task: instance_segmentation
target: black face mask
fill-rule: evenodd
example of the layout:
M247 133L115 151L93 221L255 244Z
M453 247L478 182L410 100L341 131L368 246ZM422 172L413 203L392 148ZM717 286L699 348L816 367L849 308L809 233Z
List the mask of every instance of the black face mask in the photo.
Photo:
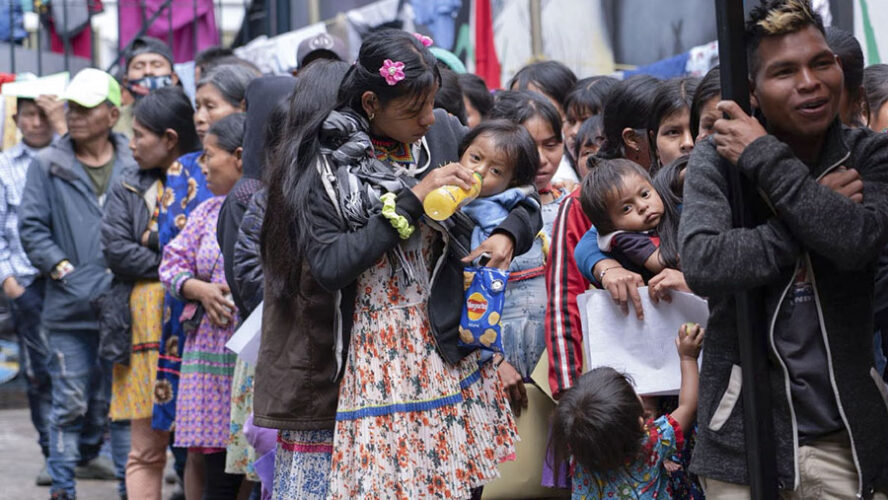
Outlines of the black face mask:
M157 89L173 85L172 75L165 75L161 76L146 76L140 79L129 81L127 87L133 96L137 101Z

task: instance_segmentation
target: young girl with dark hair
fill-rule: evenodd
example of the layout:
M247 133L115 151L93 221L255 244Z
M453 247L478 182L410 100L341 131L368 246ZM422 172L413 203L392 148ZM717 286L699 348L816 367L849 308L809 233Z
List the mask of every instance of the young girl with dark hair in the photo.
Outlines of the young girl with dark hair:
M471 189L473 171L456 163L458 142L465 131L456 119L432 107L440 80L434 56L416 37L402 31L382 30L369 35L340 87L338 108L306 127L296 161L301 177L293 196L305 207L297 213L296 259L306 258L313 276L322 287L333 292L338 309L334 335L336 376L341 376L328 498L439 497L466 498L497 475L496 465L514 454L515 426L492 364L479 365L479 351L467 352L457 347L459 317L462 307L463 265L488 252L490 266L508 268L512 255L526 252L539 225L539 212L526 204L519 204L489 238L464 258L458 247L467 247L469 235L453 219L434 224L421 217L423 199L432 191L447 184Z
M721 98L720 74L719 67L715 66L701 79L694 94L690 111L690 120L691 132L696 143L704 139L713 133L713 128L715 121L722 117L722 113L718 111L717 105Z
M225 449L228 444L231 384L236 355L226 349L225 344L233 333L237 323L236 308L230 297L224 274L224 264L216 236L216 222L221 204L242 173L241 161L245 116L239 113L226 117L213 124L205 135L203 168L207 186L214 196L198 206L190 216L179 234L165 246L159 270L160 279L169 293L186 304L180 317L186 332L182 353L181 378L176 402L175 431L175 446L188 448L190 468L200 467L192 456L201 454L204 464L203 498L235 499L244 475L225 474ZM193 469L187 477L195 477ZM186 490L193 486L186 481Z
M158 353L163 327L164 290L158 276L162 248L158 233L158 218L168 171L178 164L176 158L200 148L192 118L193 109L187 96L177 86L157 90L141 99L134 109L133 138L129 144L139 168L111 187L102 224L102 243L109 267L115 275L111 298L114 302L114 315L123 319L132 336L132 348L128 364L114 364L110 417L114 420L131 420L131 445L126 468L127 498L157 500L161 498L162 480L169 434L167 430L154 430L151 425L154 385L157 369Z
M566 119L566 109L564 105L566 98L577 83L577 79L574 73L562 63L557 61L542 61L527 65L518 71L509 83L508 88L512 90L529 91L538 93L550 101L560 116L562 124ZM578 181L570 159L563 156L553 177L556 182L562 182L572 185Z
M691 130L690 121L690 109L697 85L697 79L691 78L675 78L661 83L655 96L654 103L648 122L648 132L652 148L652 158L651 175L655 174L662 166L670 163L680 156L689 154L694 145L694 137Z
M573 155L577 158L577 173L581 179L587 175L590 169L589 158L597 154L604 140L603 131L603 117L599 114L590 117L583 122L576 135Z
M467 73L457 75L461 90L466 111L467 124L469 128L473 128L486 118L493 105L494 100L493 96L482 78L476 75Z
M565 119L563 127L563 132L565 143L565 148L578 171L580 178L584 177L579 170L583 166L578 163L578 157L576 153L576 138L582 125L587 119L601 114L604 108L604 104L608 93L618 81L614 78L605 76L595 76L580 80L566 97L563 104L565 112Z
M545 305L545 283L543 275L551 239L551 230L557 208L567 193L551 185L551 180L563 152L559 115L550 102L538 94L524 91L505 91L498 94L490 117L508 120L527 129L539 153L539 164L535 181L542 202L543 228L530 252L516 257L511 266L512 275L507 289L502 321L503 340L505 348L505 361L500 365L499 374L512 396L512 406L517 412L527 404L522 382L529 378L545 346L543 320Z
M672 498L675 493L671 488L665 462L679 450L683 448L696 415L699 387L698 360L705 332L697 325L682 325L675 342L680 359L681 381L678 408L655 419L646 417L644 406L629 377L609 367L598 367L580 376L575 386L564 393L552 416L553 430L550 447L554 450L557 464L570 460L573 464L573 498Z

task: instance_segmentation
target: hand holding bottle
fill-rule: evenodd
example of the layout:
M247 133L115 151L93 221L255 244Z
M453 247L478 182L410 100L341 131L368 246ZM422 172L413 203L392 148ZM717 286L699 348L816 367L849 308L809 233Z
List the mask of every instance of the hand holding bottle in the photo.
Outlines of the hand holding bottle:
M460 208L476 198L480 193L482 180L480 175L457 163L452 163L438 169L441 178L436 180L441 183L434 189L426 193L422 200L426 215L435 220L441 221L447 219Z
M475 180L472 170L465 167L458 163L451 163L430 171L412 190L420 201L424 201L428 194L440 187L448 185L454 185L466 190L470 190Z

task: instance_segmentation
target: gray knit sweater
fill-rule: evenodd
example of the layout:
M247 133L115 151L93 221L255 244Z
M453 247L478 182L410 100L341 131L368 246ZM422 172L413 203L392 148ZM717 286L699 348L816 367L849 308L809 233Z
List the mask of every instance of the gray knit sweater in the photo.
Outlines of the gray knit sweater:
M809 167L796 158L788 146L769 134L748 145L736 166L758 189L768 203L758 200L756 228L732 229L727 176L711 138L696 146L688 164L679 237L684 274L691 289L709 300L710 316L702 363L698 419L699 435L690 470L702 476L734 483L748 483L745 450L740 366L733 292L759 287L766 289L766 323L769 328L793 278L795 268L810 259L810 279L814 285L829 364L824 369L829 370L842 418L850 434L861 485L860 494L867 498L874 490L888 491L888 396L885 385L873 368L873 286L876 257L888 241L888 136L864 130L846 129L837 122L831 127L818 164ZM798 482L796 422L791 412L785 363L777 356L771 331L766 331L771 349L769 363L780 488L794 489ZM817 179L838 166L858 169L864 182L864 201L859 205L817 183Z

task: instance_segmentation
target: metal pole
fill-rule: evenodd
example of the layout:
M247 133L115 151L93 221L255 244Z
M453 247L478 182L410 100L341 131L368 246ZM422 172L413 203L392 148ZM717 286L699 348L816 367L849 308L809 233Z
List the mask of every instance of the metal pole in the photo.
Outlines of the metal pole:
M67 0L61 0L63 8L63 32L56 31L61 38L63 45L65 70L70 71L69 59L70 47L70 40L68 36L68 17Z
M117 47L115 59L112 61L112 65L108 69L109 74L113 66L119 64L119 62L122 46L121 26L122 22L122 13L123 3L127 0L117 0L116 5L117 31ZM124 69L124 77L125 75L125 68Z
M214 15L214 20L216 24L217 30L218 43L220 46L224 46L223 40L222 15L222 9L223 9L221 0L218 0L215 5L216 15Z
M244 0L244 19L242 23L244 34L243 44L245 45L249 43L251 39L250 34L250 23L251 19L250 10L250 0Z
M172 2L170 2L167 12L168 16L168 43L170 50L174 50L173 45L173 9Z
M544 56L542 43L541 0L530 0L529 3L531 26L532 60L542 60Z
M38 76L42 76L42 30L43 26L42 19L38 19L37 36L37 62ZM42 2L35 2L35 9L40 17L45 13L45 8Z
M91 66L94 67L96 66L95 41L95 34L91 22L93 14L92 7L90 0L86 0L87 9L88 17L88 21L86 29L90 30L89 31L90 37L90 58Z
M192 0L192 9L193 13L192 22L192 29L193 51L192 60L199 51L198 46L197 19L198 15L198 11L197 0Z
M277 15L277 0L267 0L267 3L269 11L268 17L269 23L269 28L267 31L269 37L271 37L278 34Z
M320 11L320 5L319 0L308 0L308 5L309 23L314 24L320 22L321 18Z
M743 418L746 443L747 464L751 498L757 500L776 500L778 496L776 455L773 425L769 371L769 353L766 336L768 331L764 319L764 292L760 288L741 292L735 295L737 314L737 329L742 375ZM722 99L735 101L749 114L750 109L744 26L743 0L715 0L719 49ZM754 227L754 222L751 213L752 202L756 201L756 191L745 177L741 177L737 168L722 159L724 172L729 172L733 227Z
M9 41L10 49L11 71L14 75L16 72L15 42L14 35L15 28L14 17L14 7L16 0L9 0L9 35L10 33Z

